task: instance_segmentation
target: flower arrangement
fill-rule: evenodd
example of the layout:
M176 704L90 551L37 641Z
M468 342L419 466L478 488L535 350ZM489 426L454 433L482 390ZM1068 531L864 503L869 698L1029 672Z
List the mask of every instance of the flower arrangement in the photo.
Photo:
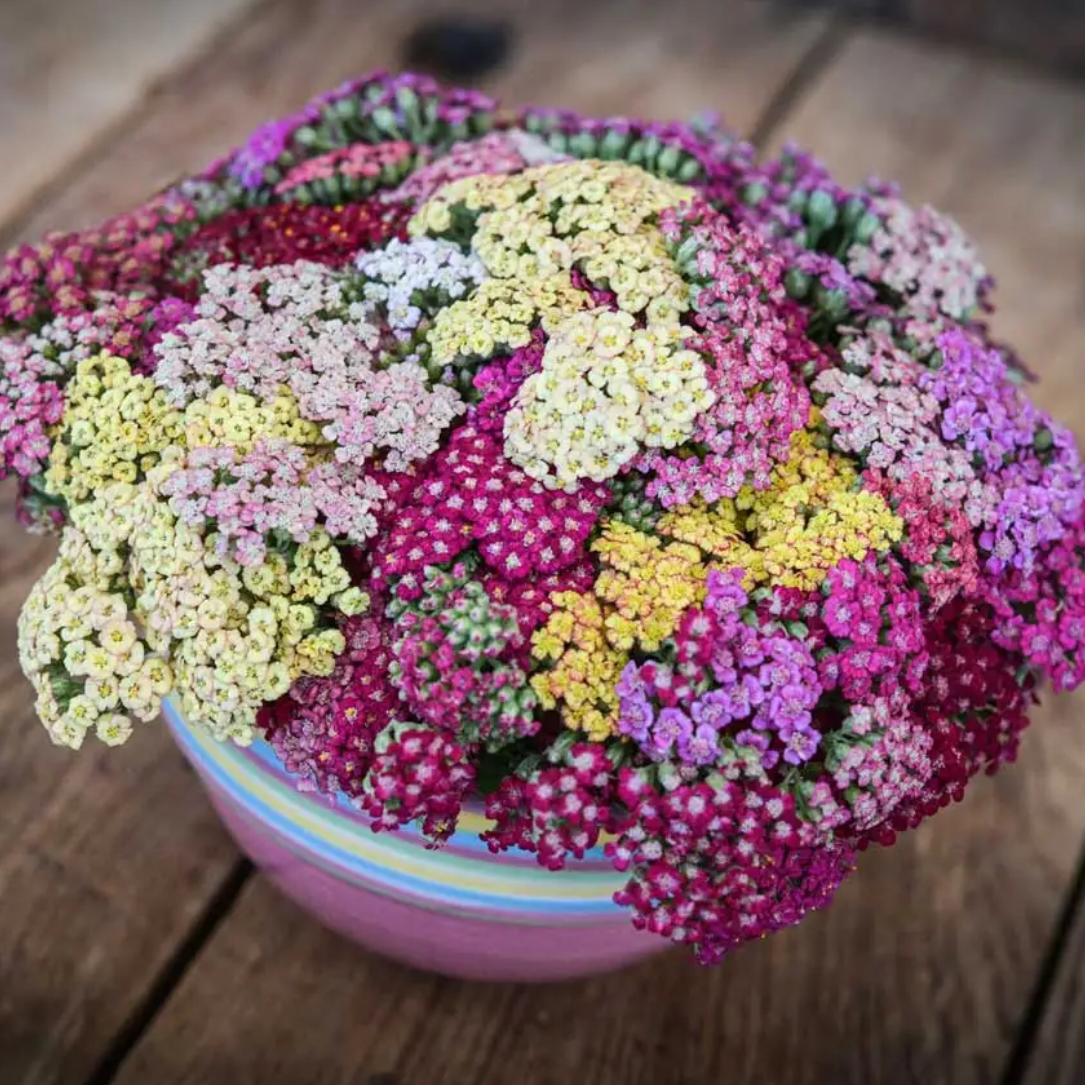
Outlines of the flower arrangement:
M346 85L256 132L240 150L102 226L19 247L0 264L0 471L18 478L22 521L59 534L59 554L22 609L18 647L44 726L57 744L122 743L170 697L187 720L226 742L266 737L301 789L346 796L382 831L416 822L438 847L469 800L484 803L491 850L524 849L553 871L601 843L628 880L617 896L639 926L689 946L706 963L827 903L867 845L884 845L963 793L970 779L1013 758L1041 681L1066 691L1085 678L1085 480L1072 437L1027 400L1028 371L985 326L992 281L956 224L879 182L848 190L795 147L766 162L713 122L646 123L532 109L506 116L489 99L414 76L376 76Z

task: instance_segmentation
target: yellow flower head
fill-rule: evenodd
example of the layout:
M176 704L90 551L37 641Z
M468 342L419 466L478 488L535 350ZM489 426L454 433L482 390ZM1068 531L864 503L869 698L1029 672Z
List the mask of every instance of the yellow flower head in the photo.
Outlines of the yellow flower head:
M585 732L591 740L602 740L615 732L618 715L618 703L615 686L629 655L612 646L606 636L604 611L595 595L561 591L551 597L555 608L546 624L533 636L533 654L539 660L554 663L550 669L541 671L532 677L531 684L543 709L560 709L563 721L567 727Z
M604 565L594 585L595 596L608 605L605 623L607 640L616 647L628 652L635 646L647 651L657 650L665 638L673 632L683 611L703 601L708 570L699 549L681 542L663 543L656 537L647 535L620 521L608 521L592 547Z
M849 459L818 447L811 431L797 431L792 437L790 459L774 468L769 488L759 491L745 488L732 500L723 500L710 507L701 502L672 509L659 520L658 529L664 537L691 542L726 566L746 570L746 588L767 584L811 590L820 586L829 570L843 559L862 560L868 552L884 552L902 537L903 523L880 495L861 489L857 474Z
M547 667L530 680L543 708L558 709L567 727L586 732L595 741L614 735L619 712L615 686L633 650L655 651L674 630L684 609L703 602L708 569L698 548L678 542L666 544L619 521L606 521L592 548L599 556L603 567L591 593L559 592L550 597L554 608L546 624L533 635L532 648L534 658Z

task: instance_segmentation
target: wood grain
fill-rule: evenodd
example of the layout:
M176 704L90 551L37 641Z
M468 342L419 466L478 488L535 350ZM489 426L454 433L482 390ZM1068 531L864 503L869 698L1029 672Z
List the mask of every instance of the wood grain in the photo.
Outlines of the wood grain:
M26 203L31 194L95 141L163 78L215 39L252 0L160 0L152 5L135 0L9 0L0 6L0 206L0 225Z
M1085 1017L1085 909L1085 886L1079 884L1065 939L1059 946L1059 958L1052 985L1039 1009L1038 1027L1030 1044L1022 1051L1023 1085L1080 1085L1085 1059L1085 1030L1081 1027Z
M977 783L969 798L887 851L868 854L831 909L793 930L737 953L717 971L702 971L673 953L618 975L543 988L462 984L395 969L317 929L258 878L249 885L119 1076L119 1085L167 1085L392 1082L402 1085L556 1083L818 1085L831 1081L867 1085L987 1085L998 1080L1027 1005L1085 827L1084 758L1079 726L1083 697L1054 700L1039 712L1017 768ZM850 177L872 170L901 177L909 194L961 211L1006 282L999 330L1012 335L1050 384L1041 397L1066 421L1085 431L1085 393L1074 380L1074 345L1085 332L1080 305L1085 279L1080 257L1085 226L1079 201L1085 164L1062 136L1081 127L1080 93L1019 77L1011 70L867 34L855 38L779 132L803 140Z
M889 7L893 16L910 25L929 33L963 42L984 43L1048 66L1056 66L1075 73L1085 72L1085 11L1076 0L891 0Z
M814 0L818 6L913 31L946 44L1001 53L1049 70L1060 70L1067 74L1085 73L1085 10L1078 0Z
M130 1022L177 947L234 867L237 855L164 732L153 726L135 737L124 751L84 750L78 757L51 747L33 717L30 689L19 675L14 650L15 615L31 584L50 559L51 545L25 536L11 521L11 486L0 504L7 525L0 533L0 847L0 1078L3 1085L76 1085L93 1073L116 1034ZM283 113L343 78L395 62L400 40L430 5L418 0L358 4L349 0L284 0L263 5L250 21L199 62L160 86L121 133L18 224L16 235L29 238L47 228L81 225L138 201L154 188L226 149L266 117ZM732 103L737 122L752 124L825 28L822 17L787 14L777 5L733 3L709 13L695 42L689 20L663 18L644 1L629 8L658 40L645 52L632 31L613 32L614 20L597 2L571 42L568 29L576 4L532 5L516 59L494 85L515 100L569 101L607 110L627 103L646 113L680 114L706 102ZM304 950L297 973L278 977L285 990L307 991L322 1018L340 1020L344 1038L356 1032L354 1017L318 1000L326 977L310 971ZM409 1034L371 1008L366 1020L382 1022L373 1051L399 1049ZM682 55L697 55L699 64L654 85L650 74L661 61L674 69ZM294 922L303 939L324 937L306 920ZM379 986L396 970L374 964ZM694 14L704 6L690 2L670 10ZM210 1019L223 1008L216 998L205 1009ZM412 996L408 990L396 1004L400 1016ZM266 1036L253 1042L250 1057L266 1046Z

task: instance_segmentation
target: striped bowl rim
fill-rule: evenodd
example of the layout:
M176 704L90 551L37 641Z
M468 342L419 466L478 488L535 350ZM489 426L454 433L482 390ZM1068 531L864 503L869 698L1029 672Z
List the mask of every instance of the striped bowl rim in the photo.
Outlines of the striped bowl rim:
M270 745L260 738L247 747L215 741L203 730L186 724L175 705L166 701L164 716L181 750L211 788L295 856L350 884L429 908L527 922L543 920L554 924L629 920L611 898L627 878L614 870L599 847L590 850L583 861L571 860L566 869L555 873L541 868L532 856L519 852L492 854L477 835L490 824L476 802L463 812L458 827L445 847L432 850L414 825L392 832L373 832L366 817L343 796L330 797L298 790Z

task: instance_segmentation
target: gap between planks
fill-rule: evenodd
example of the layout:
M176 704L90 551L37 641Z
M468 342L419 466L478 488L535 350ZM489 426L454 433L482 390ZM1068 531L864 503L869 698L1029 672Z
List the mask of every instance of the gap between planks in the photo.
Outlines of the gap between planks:
M1085 1048L1081 1035L1081 1022L1072 1020L1075 1008L1080 1011L1082 1002L1081 955L1085 938L1085 848L1083 844L1072 881L1069 885L1024 1017L1008 1059L1000 1085L1077 1085L1084 1062Z
M107 101L99 108L100 119L89 117L81 136L46 133L46 157L54 159L47 173L23 193L16 189L8 206L0 199L0 252L11 246L19 222L31 217L40 208L45 207L72 182L70 177L100 160L138 114L154 108L155 97L161 88L198 64L221 41L231 39L267 0L231 0L220 7L227 9L241 4L238 10L228 14L224 10L204 27L193 26L190 32L197 35L190 48L183 46L177 56L163 57L162 68L146 71L142 85L135 83L128 89L132 101L112 107ZM73 49L70 42L64 42L66 28L51 30L60 40L48 52L45 64L55 64L53 53L62 53L65 47L76 53L87 52L84 42ZM49 110L52 116L63 116L67 103L55 101L55 94ZM12 100L34 95L25 89L10 88ZM102 12L103 22L126 13ZM20 154L20 148L10 147L6 150L12 158ZM82 10L93 17L94 5L88 2ZM130 27L116 29L117 36L132 32ZM63 146L52 149L53 142L71 145L66 154ZM47 102L50 91L48 82L42 99ZM130 52L114 59L131 60ZM112 23L106 29L110 35L114 29ZM14 27L13 39L20 31ZM117 82L112 74L107 79Z
M232 912L254 869L251 861L242 856L236 860L176 948L152 980L145 996L136 1006L109 1043L98 1063L85 1079L84 1085L110 1085L132 1051L163 1009L175 989L220 925Z

